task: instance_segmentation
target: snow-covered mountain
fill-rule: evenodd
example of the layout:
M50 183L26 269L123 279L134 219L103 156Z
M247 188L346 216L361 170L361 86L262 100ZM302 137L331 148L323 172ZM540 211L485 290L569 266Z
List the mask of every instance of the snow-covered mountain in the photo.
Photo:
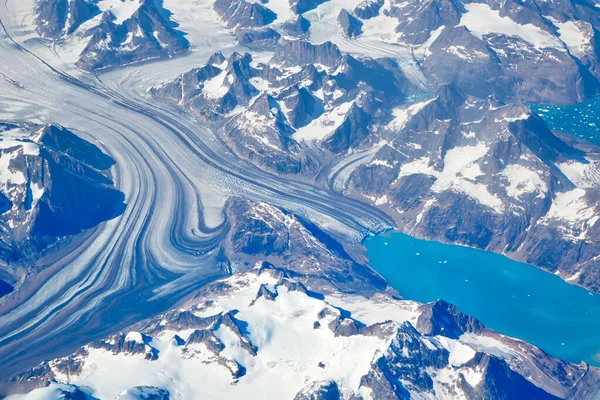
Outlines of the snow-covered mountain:
M308 143L319 141L330 154L341 153L359 145L368 135L371 127L390 118L390 109L402 103L413 86L406 78L393 59L355 58L349 55L343 55L335 45L329 42L317 45L301 40L282 40L278 44L269 63L255 63L249 53L243 55L235 53L226 59L220 52L211 57L206 65L183 74L174 81L151 91L155 96L185 107L198 118L213 125L240 155L262 166L280 173L297 174L315 174L324 155L309 151Z
M20 378L25 386L52 380L51 386L35 390L28 396L13 396L8 399L44 397L50 399L72 398L60 392L81 393L79 398L123 399L163 399L238 398L259 396L264 399L381 399L402 398L445 399L541 399L578 398L596 384L600 376L597 369L560 361L521 341L494 333L475 320L462 314L454 307L442 301L424 305L379 294L370 298L334 292L324 295L310 290L298 280L290 277L296 273L259 263L253 270L210 284L202 294L185 305L138 324L130 329L90 343L69 356L44 363Z
M398 40L408 44L412 49L425 74L438 84L453 83L469 94L480 96L494 95L502 100L549 103L569 103L578 101L598 93L598 72L597 67L598 51L595 45L600 18L600 11L593 2L573 2L569 1L549 2L502 2L492 1L476 2L434 1L391 1L382 13L399 21L395 30Z
M170 13L162 7L162 2L154 0L44 0L37 3L37 29L41 36L64 45L75 53L77 67L91 72L147 60L173 56L188 50L189 44L183 33L177 30L177 24L170 19Z
M596 257L599 247L594 238L595 225L600 215L595 205L600 184L597 174L598 148L552 131L526 106L505 102L513 98L483 82L486 71L473 71L446 58L432 62L448 73L468 71L469 82L476 82L477 91L452 78L452 85L441 85L434 93L423 95L418 83L395 58L345 54L332 41L314 45L301 34L299 40L287 37L278 40L268 62L255 62L252 53L214 54L204 65L150 91L155 98L164 99L187 110L199 120L212 126L236 153L265 169L294 178L319 177L320 182L350 195L365 198L393 214L401 229L411 234L496 251L550 270L573 283L598 291ZM280 29L269 4L247 3L262 19L251 19L239 9L220 14L228 27L255 29L254 23ZM546 93L570 102L555 84L536 89L534 80L522 76L536 95ZM438 31L437 39L427 45L432 49L450 33L436 25L426 29ZM379 9L379 15L397 15L373 3L359 4L358 9ZM564 71L559 81L591 88L595 85L578 79L563 79ZM409 26L398 25L397 41L409 36ZM576 61L544 57L563 66ZM435 57L433 49L422 54L413 49L414 56ZM580 6L589 11L587 19L593 23L597 10ZM430 86L445 82L433 77L429 77ZM517 91L500 84L512 97ZM457 21L469 13L461 8ZM496 39L507 36L508 32L493 34ZM470 40L479 40L463 27ZM531 37L509 36L514 40L525 40ZM436 12L445 17L450 7ZM426 65L420 62L424 74L429 76ZM577 61L578 71L583 71L581 61ZM537 78L546 70L537 68ZM416 38L411 45L422 46ZM422 100L409 102L419 95Z
M326 2L314 10L300 13L312 26L297 32L319 43L328 40L357 52L377 51L377 43L390 44L388 54L408 52L420 71L433 87L449 83L457 86L467 94L484 97L492 94L504 101L552 103L573 103L597 94L600 87L598 67L597 31L600 23L600 11L593 1L525 2L469 1L465 2L438 0L424 1L374 0L356 1L349 0ZM228 28L237 35L241 43L255 45L259 42L270 42L269 47L283 35L298 36L285 29L294 14L286 0L273 0L262 4L249 1L234 2L222 1L215 2L215 9ZM240 37L241 32L252 32L250 41ZM347 38L356 38L356 43L348 43ZM313 9L318 2L302 9Z

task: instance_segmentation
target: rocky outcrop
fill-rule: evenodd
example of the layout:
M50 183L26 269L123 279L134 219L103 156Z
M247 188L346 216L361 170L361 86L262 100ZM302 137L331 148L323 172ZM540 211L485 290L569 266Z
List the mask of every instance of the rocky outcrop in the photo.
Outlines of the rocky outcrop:
M106 339L94 341L88 345L90 348L101 349L111 352L113 354L138 354L143 355L146 360L152 361L157 360L159 351L151 345L152 338L148 335L137 332L131 332L127 334L119 333L111 336Z
M337 383L334 381L316 381L311 383L304 388L295 395L294 400L338 400L342 398Z
M304 127L310 123L314 118L320 114L322 105L320 104L320 100L316 97L305 87L294 85L290 89L284 100L284 104L288 111L288 117L290 125L295 129Z
M394 60L386 59L355 58L347 55L342 56L337 47L328 41L318 46L302 40L282 40L278 44L270 64L254 63L250 54L233 53L228 59L218 52L205 65L187 72L171 82L150 91L153 95L185 108L197 118L210 124L228 143L237 154L268 170L279 174L313 176L318 173L324 149L336 154L358 147L370 134L372 124L389 121L391 107L401 104L414 87L406 78ZM316 131L325 131L321 138L324 147L319 151L309 147L303 137L312 135Z
M268 169L281 174L299 174L316 169L315 161L303 154L303 147L290 137L294 131L287 121L279 103L271 96L267 94L262 94L252 102L248 110L235 116L224 124L221 129L230 140L230 145L243 157L252 161L258 158L258 164Z
M116 217L124 210L124 195L113 187L110 170L115 161L94 145L78 137L65 128L54 125L43 126L25 124L3 126L0 154L0 160L6 172L0 183L0 191L6 205L0 217L0 256L6 261L17 262L38 257L40 251L64 237L77 234L94 227L103 221Z
M463 333L480 333L484 330L484 326L477 320L460 312L456 307L442 300L427 304L421 307L422 312L419 317L416 324L416 328L421 334L430 336L441 335L454 339L458 339Z
M317 7L321 4L329 0L289 0L291 10L298 14L302 14Z
M275 29L267 27L249 30L241 30L237 32L236 36L240 44L242 44L252 49L263 50L272 50L276 47L281 36Z
M354 14L358 17L362 19L368 19L373 18L380 14L380 10L384 4L384 0L362 0L354 9Z
M309 21L301 15L297 15L297 16L288 20L283 23L282 28L288 35L297 37L305 39L311 25Z
M416 392L440 398L448 398L461 397L469 399L489 398L498 399L557 399L560 398L543 390L518 373L514 372L506 361L493 355L473 352L471 357L460 364L456 361L450 362L450 352L436 341L420 335L409 323L405 323L397 332L389 347L382 356L374 360L370 372L361 379L361 387L369 388L375 398L390 398L407 399L412 398L411 394ZM435 383L441 374L445 375L446 385L440 385Z
M359 36L362 32L362 27L363 23L357 18L353 15L349 13L346 9L342 9L339 14L337 20L344 35L349 38L354 38Z
M334 153L340 153L348 151L349 149L358 145L368 137L371 124L373 121L372 116L354 103L344 117L343 121L325 141L326 147Z
M263 50L271 50L275 48L277 42L281 36L277 31L267 26L277 19L277 15L268 8L257 2L229 0L217 0L213 7L221 19L237 38L240 43L252 48Z
M406 3L394 2L388 13L389 16L394 17L398 19L398 24L395 30L400 34L400 40L409 44L416 45L425 43L431 36L434 31L444 26L453 27L458 25L462 15L465 11L464 5L454 0L429 0L425 2L410 1ZM412 18L405 18L410 15Z
M214 9L225 22L228 28L232 28L243 29L261 27L269 24L277 18L277 15L268 8L259 3L255 2L230 0L217 0L214 4Z
M313 44L307 41L299 40L282 40L276 49L271 62L285 66L301 66L309 64L319 64L328 67L335 67L341 61L342 55L338 47L334 44L330 42L326 42L321 44Z
M71 34L76 30L85 22L100 14L101 11L94 2L86 0L50 0L38 2L35 11L37 15L36 17L37 31L43 37L53 39L59 38L65 34Z

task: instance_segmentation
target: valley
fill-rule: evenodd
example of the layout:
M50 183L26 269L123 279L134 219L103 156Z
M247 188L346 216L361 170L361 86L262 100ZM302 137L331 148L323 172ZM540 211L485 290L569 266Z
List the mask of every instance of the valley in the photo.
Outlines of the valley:
M0 7L0 101L2 188L0 288L0 396L101 399L240 398L257 391L269 398L320 399L398 398L461 399L595 399L600 391L599 349L595 336L600 284L600 156L593 112L600 89L597 45L600 10L594 2L487 2L366 0L138 0L6 0ZM435 243L395 233L379 234L394 229Z

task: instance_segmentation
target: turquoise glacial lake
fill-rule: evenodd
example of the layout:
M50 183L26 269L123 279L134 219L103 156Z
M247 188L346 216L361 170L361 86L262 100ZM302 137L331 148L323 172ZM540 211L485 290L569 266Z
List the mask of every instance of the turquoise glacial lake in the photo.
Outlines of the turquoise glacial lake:
M600 366L600 296L569 284L552 274L529 265L513 261L501 255L465 247L417 239L398 232L389 232L369 239L365 242L372 267L379 271L404 298L421 302L429 302L441 299L454 304L462 311L477 318L488 327L500 333L525 340L562 359L575 362L585 361L592 365Z

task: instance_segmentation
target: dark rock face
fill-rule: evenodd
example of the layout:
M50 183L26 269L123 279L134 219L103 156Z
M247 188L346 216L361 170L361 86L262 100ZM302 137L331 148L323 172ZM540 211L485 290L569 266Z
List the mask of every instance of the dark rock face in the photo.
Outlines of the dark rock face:
M280 34L273 29L266 26L273 22L278 16L268 8L257 2L230 0L217 0L214 4L213 8L225 23L226 27L230 28L240 43L254 49L263 50L273 50L277 42L280 38Z
M523 377L512 370L506 361L490 355L479 355L475 360L480 365L484 372L485 379L482 383L468 391L471 398L517 399L522 400L531 399L552 400L560 398L548 393L533 384Z
M16 261L24 257L35 257L41 250L65 236L76 234L93 227L104 221L120 215L124 209L124 195L114 188L108 172L114 161L95 146L81 139L63 127L51 125L44 126L24 125L16 130L23 138L15 142L15 147L3 149L0 158L4 158L11 173L11 178L3 184L3 198L10 201L10 207L4 207L4 211L0 218L3 233L0 253L3 259Z
M249 54L241 55L235 52L226 60L219 54L211 58L208 64L200 68L194 69L180 76L177 80L153 91L157 96L162 97L174 102L182 102L187 105L193 113L205 120L213 121L230 112L237 106L248 106L250 99L258 94L258 90L251 84L250 79L256 76L260 73L250 65L252 59Z
M100 13L100 9L92 1L82 0L46 0L37 2L36 11L37 15L36 19L37 29L41 36L54 39L61 37L64 34L71 34L83 23L91 19Z
M214 334L223 326L238 338L240 347L252 356L257 356L258 349L249 339L244 322L235 318L236 311L229 311L205 318L198 317L187 311L175 310L142 324L145 333L135 332L114 334L107 338L95 341L83 348L73 355L56 361L52 363L52 370L38 368L35 377L26 377L43 384L46 380L54 379L54 370L69 376L81 373L89 349L103 349L115 355L120 354L138 355L149 361L156 361L160 356L159 350L152 346L152 338L150 334L155 335L170 329L194 329L186 341L177 335L173 339L175 344L182 347L182 354L193 354L195 350L193 346L201 344L214 356L217 363L228 369L234 379L238 379L246 374L246 370L238 361L226 357L221 354L227 346ZM160 396L170 396L167 391L157 393L147 387L143 390L137 387L128 390L135 392L140 391L140 395L145 393L149 396L159 396L146 398L150 399L163 399ZM18 379L26 379L25 374Z
M100 12L99 8L93 3L86 0L71 0L69 6L69 17L66 24L66 33L70 34L74 32L80 27L80 25L98 15Z
M346 9L342 9L339 14L337 20L344 35L349 38L354 38L359 36L362 32L362 27L363 23L357 18L353 15L349 13Z
M217 0L214 4L214 9L226 23L229 28L237 27L246 28L252 28L261 27L269 24L277 18L276 14L266 7L258 3L245 1L227 0Z
M38 18L37 16L38 31L42 36L49 37L55 37L61 34L66 24L69 5L68 0L61 0L57 1L45 1L38 4L37 8Z
M277 43L281 36L278 32L271 28L265 27L265 28L249 30L240 30L236 35L240 44L243 44L252 49L265 50L273 50L277 45Z
M309 21L301 15L297 15L297 16L289 20L285 21L282 27L285 32L290 36L294 36L305 39L311 25Z
M226 348L225 344L216 336L214 332L220 326L220 322L218 321L211 329L196 330L191 334L186 343L185 341L186 350L190 351L189 346L196 344L202 344L217 358L217 362L229 370L233 379L238 379L246 374L246 370L239 362L221 356L221 352ZM251 346L249 340L244 337L244 341L241 342L243 347L245 347L252 355L256 355L256 347ZM236 326L236 331L241 334L237 328L237 325L233 325Z
M377 399L382 395L391 394L400 399L407 398L407 389L400 381L407 382L406 386L411 389L417 388L419 392L434 394L432 377L423 370L430 367L438 369L443 368L448 364L448 353L445 349L429 346L424 342L428 339L420 338L418 333L410 323L405 323L399 328L395 337L384 355L374 361L371 371L361 380L361 386L371 387L375 391ZM375 378L378 371L382 374L385 382L377 382Z
M12 292L14 287L7 282L3 280L0 280L0 297L1 297Z
M421 44L427 41L430 37L432 32L443 26L455 26L459 24L461 15L466 11L461 3L454 0L430 0L423 2L414 1L403 4L396 0L389 12L389 16L398 18L399 23L395 30L401 34L401 40L410 44ZM406 16L411 16L411 18L406 18Z
M330 42L326 42L321 44L313 44L309 42L301 40L282 40L277 48L271 61L286 66L291 66L313 64L320 64L329 67L335 67L341 61L342 55L337 46Z
M294 398L294 400L339 400L342 398L337 383L334 381L317 381L311 383L304 388L299 392L298 392Z
M313 161L303 156L301 146L291 138L293 130L289 125L277 101L266 93L258 97L248 109L248 111L241 114L228 121L222 128L230 139L234 148L238 153L251 160L260 157L260 164L271 170L284 174L296 174L313 169Z
M289 241L286 235L280 233L285 232L284 228L283 221L275 228L265 221L260 219L258 213L255 218L244 218L243 223L243 229L234 229L231 239L235 251L251 255L256 255L261 254L266 256L283 253L289 249ZM234 205L236 210L244 210L247 212L251 212L251 205L240 203ZM249 231L257 234L247 235Z
M317 7L321 4L326 2L328 0L289 0L290 7L294 12L298 14L302 14Z
M354 14L358 17L362 19L369 19L379 15L381 9L384 4L384 0L363 0L356 6L354 10Z
M139 354L144 355L145 360L154 361L158 358L159 351L150 345L152 339L147 335L139 333L128 334L120 333L111 336L107 339L95 341L89 344L89 347L99 349L103 349L114 354L126 353L127 354Z
M310 91L304 87L299 87L296 85L290 88L290 92L285 99L284 104L290 110L289 114L290 116L289 120L290 124L293 128L300 128L308 125L321 110L320 109L319 99L312 95Z
M594 95L599 87L597 79L584 69L564 51L555 49L540 50L528 42L520 43L518 39L502 36L490 36L484 41L473 36L463 27L445 28L429 49L432 55L427 58L423 64L425 72L439 83L454 83L467 93L482 97L492 94L505 101L522 101L540 103L573 103ZM443 58L446 68L440 68L439 64ZM474 85L475 81L487 83L484 85ZM478 80L473 80L472 76L477 76ZM463 48L468 50L464 53Z
M54 397L57 399L62 400L98 400L80 388L73 385L65 385L58 390L58 397Z
M422 312L418 319L416 328L421 334L430 336L441 335L451 338L458 339L463 333L479 333L484 330L484 326L477 320L460 312L456 307L442 300L427 304L421 306Z
M352 147L362 142L368 136L370 126L372 122L372 117L360 107L353 105L347 113L343 122L324 143L328 149L335 153L339 153L347 151Z
M450 353L436 341L420 334L410 323L406 322L398 330L388 349L379 357L375 359L368 374L361 379L361 386L370 388L375 398L389 398L408 399L413 397L409 394L416 392L434 396L439 395L433 381L437 374L429 371L456 371L457 381L444 389L446 396L457 396L461 394L468 399L557 399L560 398L540 388L512 369L507 361L492 355L481 353L475 353L472 359L461 365L453 365L450 361ZM475 384L464 378L467 371L472 371L481 376ZM446 336L444 332L435 334L442 336ZM443 324L443 321L436 321Z

